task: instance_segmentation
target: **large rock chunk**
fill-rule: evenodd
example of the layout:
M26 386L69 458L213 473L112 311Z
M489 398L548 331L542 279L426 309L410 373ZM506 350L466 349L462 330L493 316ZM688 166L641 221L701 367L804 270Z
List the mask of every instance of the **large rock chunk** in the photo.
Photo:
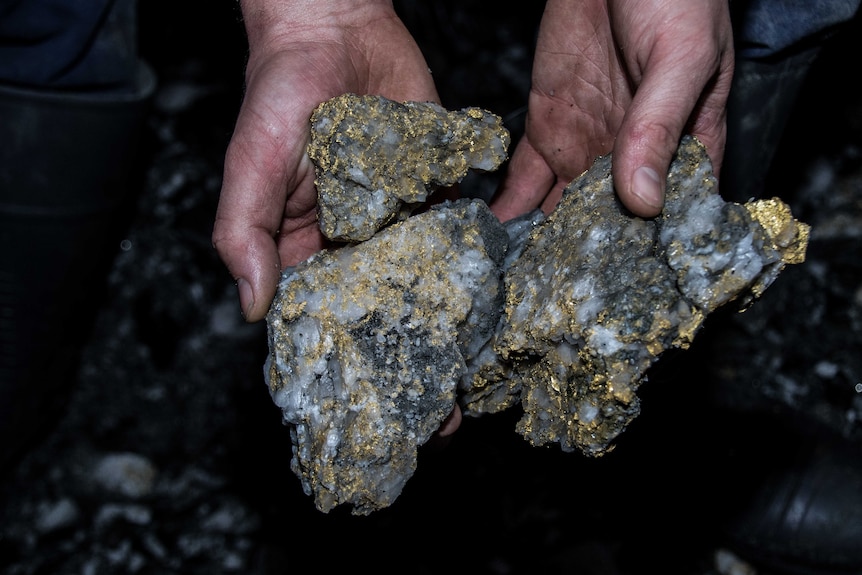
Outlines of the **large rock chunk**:
M378 96L345 94L320 104L311 117L311 141L307 151L316 167L316 186L318 190L318 211L321 230L330 239L351 242L364 241L385 225L408 216L439 187L452 185L462 180L470 170L493 171L506 159L510 138L499 117L479 108L449 111L432 102L397 102Z
M468 415L507 409L519 396L525 412L517 428L534 445L557 443L563 450L580 450L589 455L602 455L640 411L636 392L648 369L668 348L687 348L709 313L734 299L744 305L759 297L786 264L803 261L809 227L794 220L785 204L775 199L742 205L723 201L716 191L716 182L705 148L694 138L685 136L669 169L665 207L660 217L648 220L631 215L619 202L613 188L610 156L600 157L588 171L569 185L555 211L533 229L521 254L506 271L506 309L498 332L491 345L501 363L497 366L485 349L483 366L470 369L481 376L464 382L463 408Z
M508 138L493 116L474 109L454 118L437 106L344 95L315 112L310 153L316 165L322 229L330 238L348 241L345 247L320 253L284 273L267 320L270 352L265 371L271 394L292 431L294 472L322 512L344 503L360 515L391 505L415 470L417 447L429 439L458 401L464 414L476 416L521 404L524 414L516 428L529 442L597 456L606 453L639 412L637 391L649 369L667 349L688 347L711 311L734 301L743 308L759 298L786 265L804 261L809 226L795 221L787 206L778 199L738 204L721 200L705 148L692 137L684 137L670 167L665 208L657 219L634 217L616 200L608 155L568 186L559 205L548 217L538 211L501 225L480 200L448 202L407 218L435 185L449 185L471 168L494 169L504 157Z
M473 355L488 341L500 317L502 301L502 263L507 240L503 227L480 200L444 204L385 229L365 243L319 253L284 274L267 318L270 352L265 371L272 396L292 430L293 448L292 468L319 509L325 512L340 504L349 504L358 515L391 505L415 470L418 446L426 442L455 407L457 385Z

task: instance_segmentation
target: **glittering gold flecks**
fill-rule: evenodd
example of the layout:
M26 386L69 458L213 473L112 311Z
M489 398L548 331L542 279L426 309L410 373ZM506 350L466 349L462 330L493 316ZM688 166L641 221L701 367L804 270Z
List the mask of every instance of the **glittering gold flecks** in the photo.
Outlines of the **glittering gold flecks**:
M794 219L789 206L778 198L751 201L745 204L753 219L763 227L776 250L780 252L783 261L788 264L799 264L805 261L806 254L810 233L810 226Z
M511 362L511 378L517 380L524 414L516 429L535 445L556 443L564 450L578 450L597 457L614 448L614 440L640 412L637 391L651 365L669 348L687 349L710 312L733 300L744 306L761 296L786 263L800 262L808 227L793 220L787 207L776 201L748 206L724 202L718 195L711 164L703 146L695 138L685 137L668 172L665 209L659 218L647 220L630 215L614 196L610 156L599 158L593 167L569 185L556 209L533 230L521 254L506 271L506 296L503 321L493 347L503 363ZM503 410L512 399L507 382L498 383L507 393L494 394L493 371L483 374L481 403L468 396L461 406L468 415Z
M487 338L497 323L502 289L501 250L491 247L505 242L505 231L483 202L464 200L440 206L393 225L361 244L321 252L284 274L267 318L270 351L268 381L272 397L293 429L295 440L292 466L321 512L342 504L350 505L354 514L366 514L391 504L416 468L417 448L429 439L455 406L457 386L475 349Z
M480 200L449 202L411 216L436 186L456 183L469 169L494 170L505 160L509 137L497 117L475 107L451 114L435 104L395 101L347 94L321 105L313 116L309 155L315 163L321 229L328 237L351 244L320 253L284 274L268 317L270 356L265 370L273 399L293 431L293 469L322 512L346 503L359 515L391 505L416 467L416 448L429 438L457 402L467 417L500 411L520 403L524 414L515 428L533 445L557 444L561 449L599 457L613 449L615 440L640 413L638 390L651 366L669 349L687 349L711 312L732 301L744 307L760 297L786 265L804 261L810 227L793 219L789 207L777 199L741 204L722 201L705 147L693 137L684 136L668 171L665 207L656 219L634 217L617 199L611 174L612 157L604 156L567 186L554 212L501 225Z
M311 138L307 153L315 166L320 228L324 235L331 239L353 242L366 240L385 225L407 217L439 187L452 185L462 180L470 170L489 171L496 170L506 158L511 137L499 117L477 107L451 112L432 102L398 102L372 95L344 94L319 104L311 118Z

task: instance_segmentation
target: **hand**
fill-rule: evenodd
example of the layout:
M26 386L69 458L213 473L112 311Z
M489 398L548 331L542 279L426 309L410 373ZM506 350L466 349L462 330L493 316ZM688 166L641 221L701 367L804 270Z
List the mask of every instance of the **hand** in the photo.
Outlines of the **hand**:
M390 2L381 0L245 0L242 4L250 48L246 77L246 93L226 155L224 179L212 237L214 246L237 283L241 309L248 322L263 320L274 296L280 272L287 266L295 265L324 247L324 239L317 225L314 168L306 154L311 113L319 103L343 93L378 94L396 100L439 101L431 74L418 46L398 18Z
M399 101L440 101L427 65L415 41L397 17L389 0L312 0L300 1L246 0L242 3L250 49L246 78L246 93L226 155L224 179L212 237L214 246L237 283L241 309L248 322L264 319L275 293L281 270L304 260L326 244L317 224L313 165L305 152L310 136L309 118L317 104L344 93L377 94ZM434 436L438 445L458 429L462 415L457 405Z
M503 184L491 207L503 222L539 206L548 214L560 199L564 187L590 166L597 156L613 152L613 179L621 202L636 215L650 217L657 215L663 206L666 173L683 131L698 136L711 156L715 173L719 174L726 136L725 108L733 73L733 41L727 0L548 0L538 36L525 134L513 152Z

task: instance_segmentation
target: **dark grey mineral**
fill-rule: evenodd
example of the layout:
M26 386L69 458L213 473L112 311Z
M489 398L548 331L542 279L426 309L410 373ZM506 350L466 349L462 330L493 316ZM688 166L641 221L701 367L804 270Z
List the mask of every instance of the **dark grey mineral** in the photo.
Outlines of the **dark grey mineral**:
M476 416L521 405L524 413L516 428L529 442L597 456L613 448L614 441L640 412L637 391L651 365L669 348L687 349L709 313L732 301L743 307L759 297L786 265L804 260L809 227L794 220L787 206L777 199L739 204L722 201L705 148L692 137L684 137L669 169L665 210L657 219L636 218L621 205L614 192L610 156L601 157L566 189L559 205L546 217L538 211L501 225L481 200L447 202L410 217L406 215L427 198L429 184L454 183L469 167L493 170L505 155L505 142L493 117L476 110L452 117L436 105L391 102L348 95L315 113L310 153L316 162L323 229L328 237L355 242L339 249L321 252L284 274L268 318L270 354L265 371L272 396L293 431L292 467L322 512L347 503L359 515L391 505L415 470L417 447L425 443L458 403L465 414Z

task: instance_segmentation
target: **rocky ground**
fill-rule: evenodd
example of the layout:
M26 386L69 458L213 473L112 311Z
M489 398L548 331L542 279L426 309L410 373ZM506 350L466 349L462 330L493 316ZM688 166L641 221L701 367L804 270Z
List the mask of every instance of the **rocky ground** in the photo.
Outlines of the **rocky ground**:
M769 187L790 202L798 218L814 226L807 262L787 269L759 302L742 315L719 313L708 321L692 350L665 356L642 388L643 411L612 453L598 460L528 446L513 430L515 412L465 422L448 447L421 452L418 470L395 505L368 517L318 513L288 468L290 440L264 385L265 326L242 322L231 281L209 243L224 153L241 96L244 38L235 6L196 1L182 14L164 0L143 7L142 49L159 74L160 88L148 125L147 176L132 224L120 246L70 400L57 425L4 476L0 498L0 570L7 575L64 574L276 574L308 569L327 572L355 569L395 572L642 574L659 572L707 575L766 572L744 563L722 527L742 508L767 469L810 435L862 440L862 107L845 74L851 64L846 44L829 52L815 71L777 159ZM447 107L478 105L502 115L517 134L529 81L530 48L539 12L481 14L475 2L402 3L406 18L424 47ZM469 179L464 185L482 191L494 180ZM203 27L197 10L210 12Z

